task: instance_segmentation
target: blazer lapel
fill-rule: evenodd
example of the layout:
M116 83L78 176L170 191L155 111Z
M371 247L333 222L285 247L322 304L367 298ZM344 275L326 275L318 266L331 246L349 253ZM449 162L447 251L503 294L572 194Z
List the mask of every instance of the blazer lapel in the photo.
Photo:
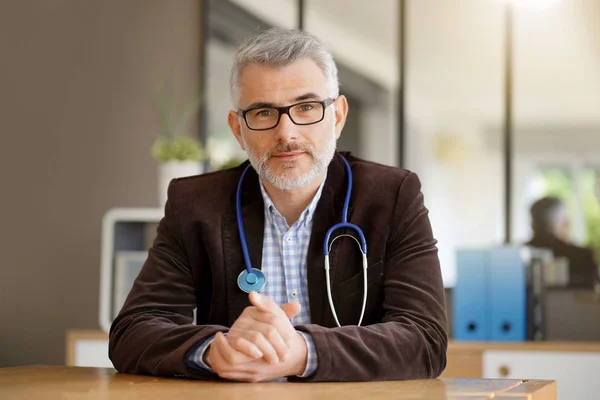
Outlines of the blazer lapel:
M232 211L224 216L222 233L225 264L225 275L227 292L228 314L229 327L236 320L246 307L250 305L248 294L242 291L238 286L238 276L245 268L241 243L238 231L238 224L235 207L235 195L233 201L234 206ZM264 230L264 208L257 175L252 168L246 176L243 183L242 204L242 216L248 250L252 268L260 269L262 262L262 253Z

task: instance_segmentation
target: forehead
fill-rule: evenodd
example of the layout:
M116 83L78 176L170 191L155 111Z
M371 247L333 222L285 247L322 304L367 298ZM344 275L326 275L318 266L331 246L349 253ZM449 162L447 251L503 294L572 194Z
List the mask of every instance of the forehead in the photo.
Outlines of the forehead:
M309 59L303 59L281 68L277 68L252 64L243 68L239 81L240 107L259 101L282 105L287 104L292 99L306 93L315 93L325 98L327 97L327 88L325 76L317 64Z

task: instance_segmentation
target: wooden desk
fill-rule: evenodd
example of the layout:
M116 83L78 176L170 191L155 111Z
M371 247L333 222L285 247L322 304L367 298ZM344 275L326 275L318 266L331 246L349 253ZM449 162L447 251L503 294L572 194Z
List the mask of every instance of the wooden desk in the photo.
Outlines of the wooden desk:
M52 366L28 366L20 367L0 368L0 398L6 400L27 398L60 399L155 399L217 399L270 400L342 399L346 400L359 399L426 399L481 400L485 399L506 400L556 400L556 383L552 381L493 380L473 379L446 379L357 383L265 383L257 384L197 381L185 379L160 378L116 373L114 369Z

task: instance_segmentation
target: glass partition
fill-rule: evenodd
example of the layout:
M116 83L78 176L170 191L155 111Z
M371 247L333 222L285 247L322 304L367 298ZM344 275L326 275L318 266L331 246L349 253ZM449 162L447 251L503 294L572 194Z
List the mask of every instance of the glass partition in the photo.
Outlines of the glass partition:
M600 164L600 58L600 2L593 0L572 0L551 2L544 7L514 7L514 134L515 140L514 151L515 181L513 203L513 235L516 241L528 241L531 237L529 208L534 201L545 195L551 195L563 199L568 208L570 224L570 241L576 245L591 246L600 254L600 224L598 216L598 198L594 190L597 169Z
M435 235L438 240L439 253L445 285L452 288L455 281L456 250L460 248L501 244L504 236L502 128L503 124L503 4L494 1L468 0L420 0L407 2L406 99L406 150L407 168L416 172L421 180Z

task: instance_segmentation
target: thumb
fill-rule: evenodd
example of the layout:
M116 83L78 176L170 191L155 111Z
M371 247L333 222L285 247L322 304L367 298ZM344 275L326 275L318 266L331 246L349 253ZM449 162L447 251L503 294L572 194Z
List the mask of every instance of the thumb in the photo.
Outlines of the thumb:
M260 312L272 313L276 315L281 315L282 312L279 306L268 296L262 295L256 292L252 291L249 295L249 299L252 305L257 308Z
M301 309L301 305L296 301L288 303L287 303L280 306L281 309L285 312L286 316L290 319L294 317L300 313Z

